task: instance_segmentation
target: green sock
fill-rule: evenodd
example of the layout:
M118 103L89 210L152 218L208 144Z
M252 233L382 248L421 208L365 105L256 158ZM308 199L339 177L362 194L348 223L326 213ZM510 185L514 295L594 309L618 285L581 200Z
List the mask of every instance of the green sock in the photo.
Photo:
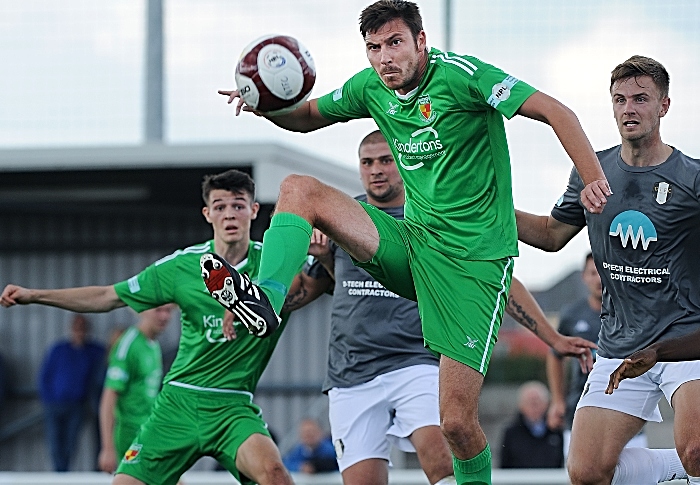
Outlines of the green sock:
M270 228L264 233L260 267L258 278L258 285L268 297L275 311L279 314L294 276L299 272L307 257L313 227L304 218L292 213L277 213L272 218Z
M470 459L464 460L460 460L453 455L453 466L458 485L491 485L491 453L489 444L487 443L485 448L476 456Z

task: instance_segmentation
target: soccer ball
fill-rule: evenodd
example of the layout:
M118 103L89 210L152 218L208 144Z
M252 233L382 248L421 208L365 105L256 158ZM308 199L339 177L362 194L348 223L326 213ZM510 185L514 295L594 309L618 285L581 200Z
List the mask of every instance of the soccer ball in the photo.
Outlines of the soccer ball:
M250 108L273 116L290 112L299 107L309 96L315 81L315 65L309 51L293 37L282 35L267 35L254 41L243 50L235 70L235 81L241 97Z

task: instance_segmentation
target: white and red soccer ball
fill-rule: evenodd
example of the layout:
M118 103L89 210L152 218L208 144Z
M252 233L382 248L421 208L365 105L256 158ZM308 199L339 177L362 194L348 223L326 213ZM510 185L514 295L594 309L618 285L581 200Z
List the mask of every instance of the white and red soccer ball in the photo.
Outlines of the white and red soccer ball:
M316 72L314 62L308 50L295 38L283 35L268 35L255 40L243 50L235 70L235 81L241 97L250 108L271 115L277 115L290 112L299 107L309 96L315 82Z

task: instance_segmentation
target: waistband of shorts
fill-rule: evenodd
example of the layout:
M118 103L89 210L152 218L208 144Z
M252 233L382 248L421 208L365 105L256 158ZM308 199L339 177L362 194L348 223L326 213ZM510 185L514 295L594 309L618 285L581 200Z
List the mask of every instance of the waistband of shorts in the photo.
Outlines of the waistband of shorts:
M180 394L189 394L187 395L209 398L232 400L236 400L249 403L253 402L253 394L247 391L228 389L207 388L181 382L177 381L169 381L163 388L164 391L173 392Z

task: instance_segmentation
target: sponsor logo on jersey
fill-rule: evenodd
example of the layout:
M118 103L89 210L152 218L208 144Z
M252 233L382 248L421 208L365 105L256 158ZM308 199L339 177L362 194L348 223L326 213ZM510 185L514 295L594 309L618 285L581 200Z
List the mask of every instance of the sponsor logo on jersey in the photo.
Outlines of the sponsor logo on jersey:
M436 130L431 127L427 127L415 131L410 136L409 140L404 142L394 138L393 143L395 148L398 153L398 159L400 166L406 170L415 170L425 166L423 160L431 159L443 154L445 150ZM412 163L414 161L419 163Z
M562 194L559 199L555 202L556 207L560 207L562 204L564 200L564 194Z
M212 315L203 315L203 328L206 329L205 336L206 340L211 343L222 343L227 341L223 334L223 318Z
M477 342L478 344L478 339L473 339L467 335L466 338L467 338L467 342L463 344L465 346L471 349L474 349L476 344Z
M343 89L342 87L337 89L333 92L332 99L335 102L339 101L342 97L343 93Z
M610 226L609 235L613 237L620 237L623 249L631 242L632 249L636 249L640 242L643 250L647 250L650 242L657 240L657 232L655 227L651 220L644 214L638 211L632 210L628 210L617 215L613 220Z
M389 108L386 112L386 114L390 115L394 115L397 113L398 109L401 106L397 103L393 103L392 101L389 101L388 104L389 104Z
M433 109L429 93L418 98L418 105L419 111L421 115L422 121L427 123L432 121L436 118L436 113Z
M664 204L671 198L672 194L672 187L666 182L658 182L654 184L653 193L655 197L656 202L660 204Z
M398 298L400 296L388 290L380 283L374 280L343 280L342 284L343 288L347 288L347 294L351 296L371 296L393 298Z
M126 452L122 460L122 463L129 464L134 464L139 463L140 459L139 460L139 455L143 445L137 443L133 443Z
M518 79L512 76L507 76L504 80L492 86L491 94L487 101L495 109L501 102L509 99L512 89L519 81Z

